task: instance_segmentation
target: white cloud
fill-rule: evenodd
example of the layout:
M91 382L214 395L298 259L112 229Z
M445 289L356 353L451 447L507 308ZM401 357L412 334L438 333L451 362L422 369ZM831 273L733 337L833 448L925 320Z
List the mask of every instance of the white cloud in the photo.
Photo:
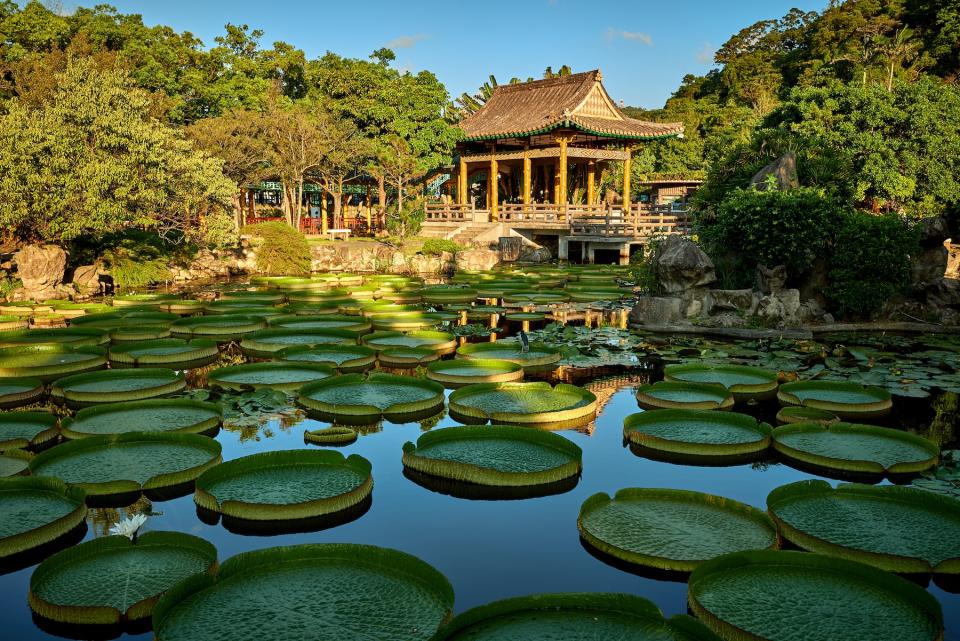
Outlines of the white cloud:
M711 43L705 42L702 48L697 52L696 57L697 61L703 64L708 64L714 61L715 49Z
M642 43L647 46L653 46L653 40L650 34L643 32L639 32L620 30L609 27L605 34L605 40L610 41L620 39Z
M393 49L408 49L414 47L419 42L427 38L428 36L424 34L417 34L413 35L406 35L395 38L387 43L387 47Z

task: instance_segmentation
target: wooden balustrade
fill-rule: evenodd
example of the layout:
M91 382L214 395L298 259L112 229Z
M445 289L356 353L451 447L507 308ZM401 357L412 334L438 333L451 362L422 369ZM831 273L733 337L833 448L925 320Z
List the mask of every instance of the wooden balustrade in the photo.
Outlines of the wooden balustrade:
M475 220L476 212L482 210L477 210L473 204L437 203L427 203L425 206L425 218L427 221L448 222L470 222Z

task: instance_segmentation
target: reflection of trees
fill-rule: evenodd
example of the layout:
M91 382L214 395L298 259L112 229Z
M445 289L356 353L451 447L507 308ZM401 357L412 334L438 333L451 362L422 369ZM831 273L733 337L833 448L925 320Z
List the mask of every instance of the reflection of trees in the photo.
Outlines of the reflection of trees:
M420 429L425 432L430 430L434 428L441 420L447 416L446 409L442 409L439 413L432 417L420 421Z
M225 421L222 428L225 431L239 435L239 441L242 443L254 440L259 440L260 424L240 424ZM268 438L273 435L271 433Z
M96 507L88 509L87 518L88 524L95 537L109 536L110 528L124 519L137 514L153 515L152 502L142 495L138 500L126 507Z
M929 426L925 428L918 429L918 434L937 444L940 448L955 441L958 435L956 429L957 423L960 418L960 404L956 393L946 392L939 395L932 404L935 414Z

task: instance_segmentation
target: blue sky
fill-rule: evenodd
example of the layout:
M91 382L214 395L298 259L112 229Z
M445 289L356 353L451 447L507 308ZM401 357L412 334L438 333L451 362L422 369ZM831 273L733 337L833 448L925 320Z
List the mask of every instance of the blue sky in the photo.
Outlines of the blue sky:
M792 7L822 11L827 0L491 0L404 1L376 0L328 2L324 0L111 0L124 13L141 13L147 25L160 23L193 32L209 46L227 21L265 30L264 43L283 40L303 49L310 58L329 50L349 57L365 57L378 47L389 46L397 53L396 65L401 69L434 71L452 95L475 90L492 73L503 82L514 76L539 78L546 66L568 64L577 72L600 67L606 87L615 100L634 106L661 107L686 73L702 74L711 68L714 51L732 34L757 20L780 17Z

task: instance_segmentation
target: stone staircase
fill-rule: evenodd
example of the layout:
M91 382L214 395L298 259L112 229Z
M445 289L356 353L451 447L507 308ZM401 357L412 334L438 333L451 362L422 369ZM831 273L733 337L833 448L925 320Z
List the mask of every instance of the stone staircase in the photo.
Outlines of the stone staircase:
M486 223L475 223L469 222L463 223L429 222L424 224L421 230L421 235L425 237L439 238L452 240L463 245L468 245L472 244L474 238L490 228L490 224Z

